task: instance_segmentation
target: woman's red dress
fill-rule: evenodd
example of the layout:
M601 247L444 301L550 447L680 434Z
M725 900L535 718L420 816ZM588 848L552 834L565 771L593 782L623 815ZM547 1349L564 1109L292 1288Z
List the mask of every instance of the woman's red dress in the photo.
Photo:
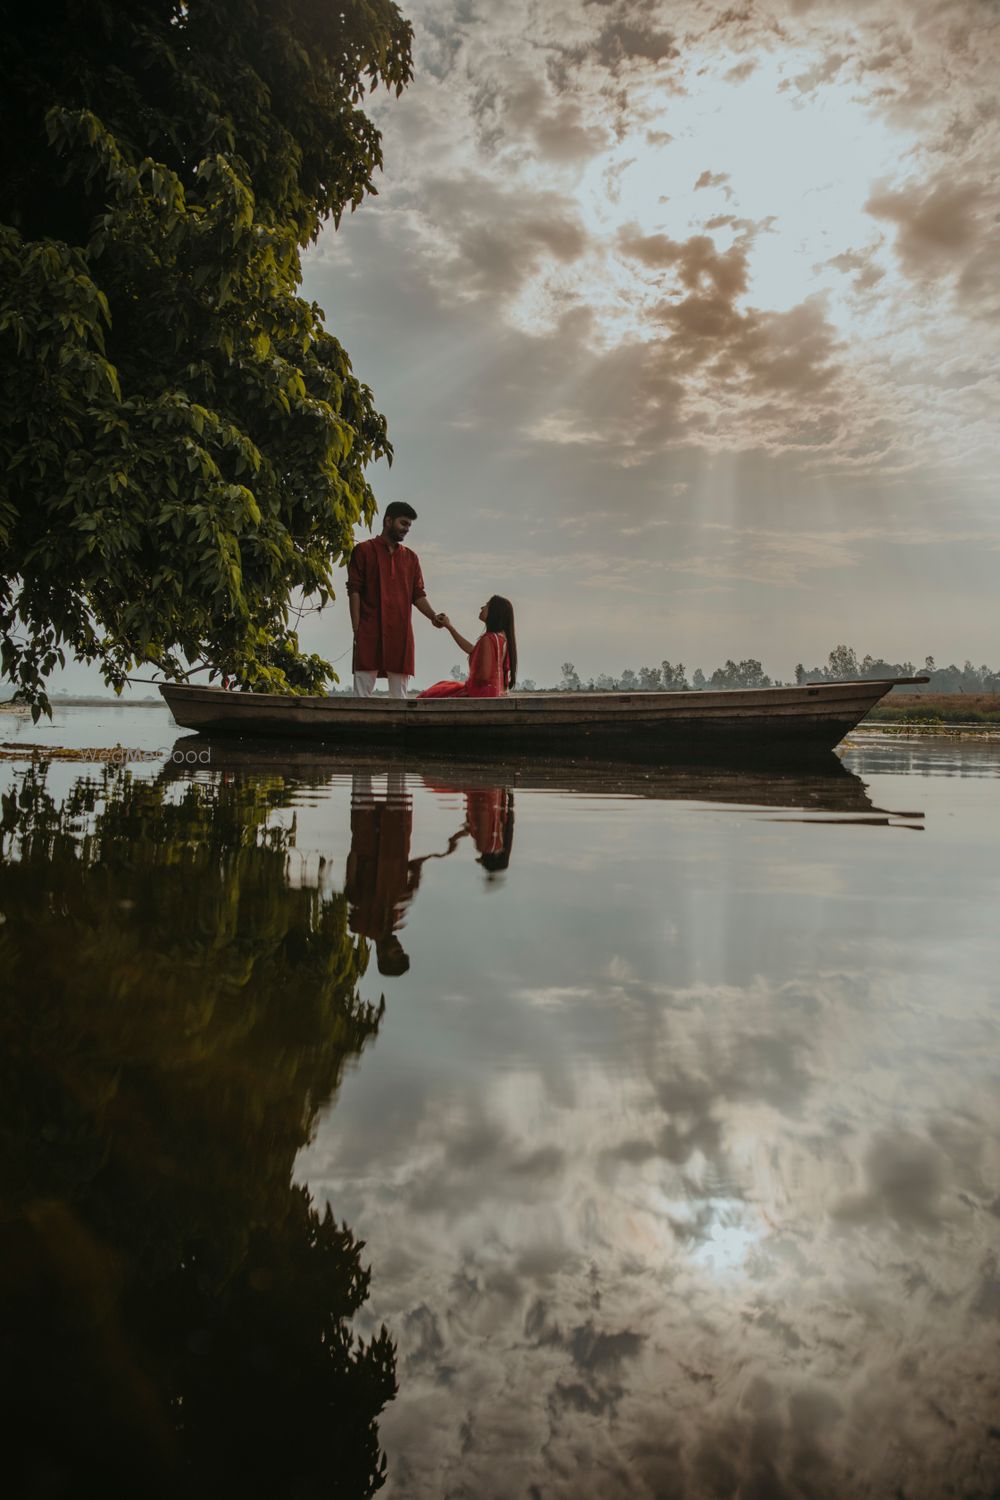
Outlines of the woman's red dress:
M477 851L480 855L495 855L503 852L509 821L513 815L511 790L505 787L468 788L465 792L467 824Z
M503 632L485 632L474 646L469 658L469 679L464 682L449 680L437 682L419 694L419 698L460 696L465 697L495 697L504 695L507 690L507 641Z

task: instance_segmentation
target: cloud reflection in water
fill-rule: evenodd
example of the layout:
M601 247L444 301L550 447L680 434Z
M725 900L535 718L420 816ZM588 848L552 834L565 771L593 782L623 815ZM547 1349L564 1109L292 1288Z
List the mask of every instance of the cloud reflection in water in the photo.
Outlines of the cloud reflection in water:
M998 1074L995 909L1000 883L987 830L997 811L997 779L978 781L976 818L955 834L942 816L928 841L907 839L888 813L872 827L873 803L911 807L935 789L885 776L873 791L830 784L834 815L814 799L804 822L778 822L764 798L670 800L668 789L518 790L518 843L503 885L487 892L466 858L438 867L407 914L412 971L388 993L385 1030L297 1170L363 1229L375 1266L370 1313L400 1337L401 1393L383 1425L394 1495L792 1496L993 1494L1000 1475L995 1423L1000 1383ZM417 821L443 829L456 804L416 786ZM806 802L786 786L787 807Z

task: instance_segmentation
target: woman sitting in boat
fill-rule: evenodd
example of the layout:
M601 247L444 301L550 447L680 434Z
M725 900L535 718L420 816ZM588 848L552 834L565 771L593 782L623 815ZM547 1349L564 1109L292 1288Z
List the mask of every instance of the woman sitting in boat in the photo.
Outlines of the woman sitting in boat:
M420 694L420 698L457 697L495 697L504 695L515 684L517 660L513 607L508 599L493 595L480 611L479 617L486 629L475 644L464 639L451 623L447 615L439 616L440 623L449 631L456 643L469 657L469 677L465 682L450 680L437 682Z

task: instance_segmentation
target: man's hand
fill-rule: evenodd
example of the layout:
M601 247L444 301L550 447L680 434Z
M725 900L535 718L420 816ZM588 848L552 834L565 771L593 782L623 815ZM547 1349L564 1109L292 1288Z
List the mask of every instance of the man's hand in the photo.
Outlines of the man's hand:
M432 623L436 628L440 628L443 616L434 610L426 595L414 601L414 608Z
M445 612L438 612L433 617L433 623L436 628L447 627L450 623L449 618Z

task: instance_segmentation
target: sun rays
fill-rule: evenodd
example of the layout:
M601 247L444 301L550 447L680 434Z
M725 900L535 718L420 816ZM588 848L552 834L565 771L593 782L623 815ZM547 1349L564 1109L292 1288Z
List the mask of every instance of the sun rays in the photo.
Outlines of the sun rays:
M794 653L822 657L847 626L890 659L988 651L985 618L995 621L997 332L1000 118L994 98L1000 36L995 9L972 0L883 0L733 7L702 0L545 4L527 0L458 14L450 0L415 0L418 81L384 116L387 175L382 197L341 231L352 252L328 273L358 302L350 338L370 355L364 377L389 394L401 499L422 489L450 518L452 542L509 559L517 531L538 622L551 632L552 675L561 660L557 637L587 636L594 671L619 667L638 629L675 642L663 654L732 654L735 633L747 626L773 674L789 671L781 614L804 609ZM620 612L620 589L639 550L652 573L649 602ZM528 549L550 534L566 567L536 582ZM574 571L591 581L585 605L569 589ZM607 566L595 581L590 544L597 537ZM478 522L469 495L504 521Z

